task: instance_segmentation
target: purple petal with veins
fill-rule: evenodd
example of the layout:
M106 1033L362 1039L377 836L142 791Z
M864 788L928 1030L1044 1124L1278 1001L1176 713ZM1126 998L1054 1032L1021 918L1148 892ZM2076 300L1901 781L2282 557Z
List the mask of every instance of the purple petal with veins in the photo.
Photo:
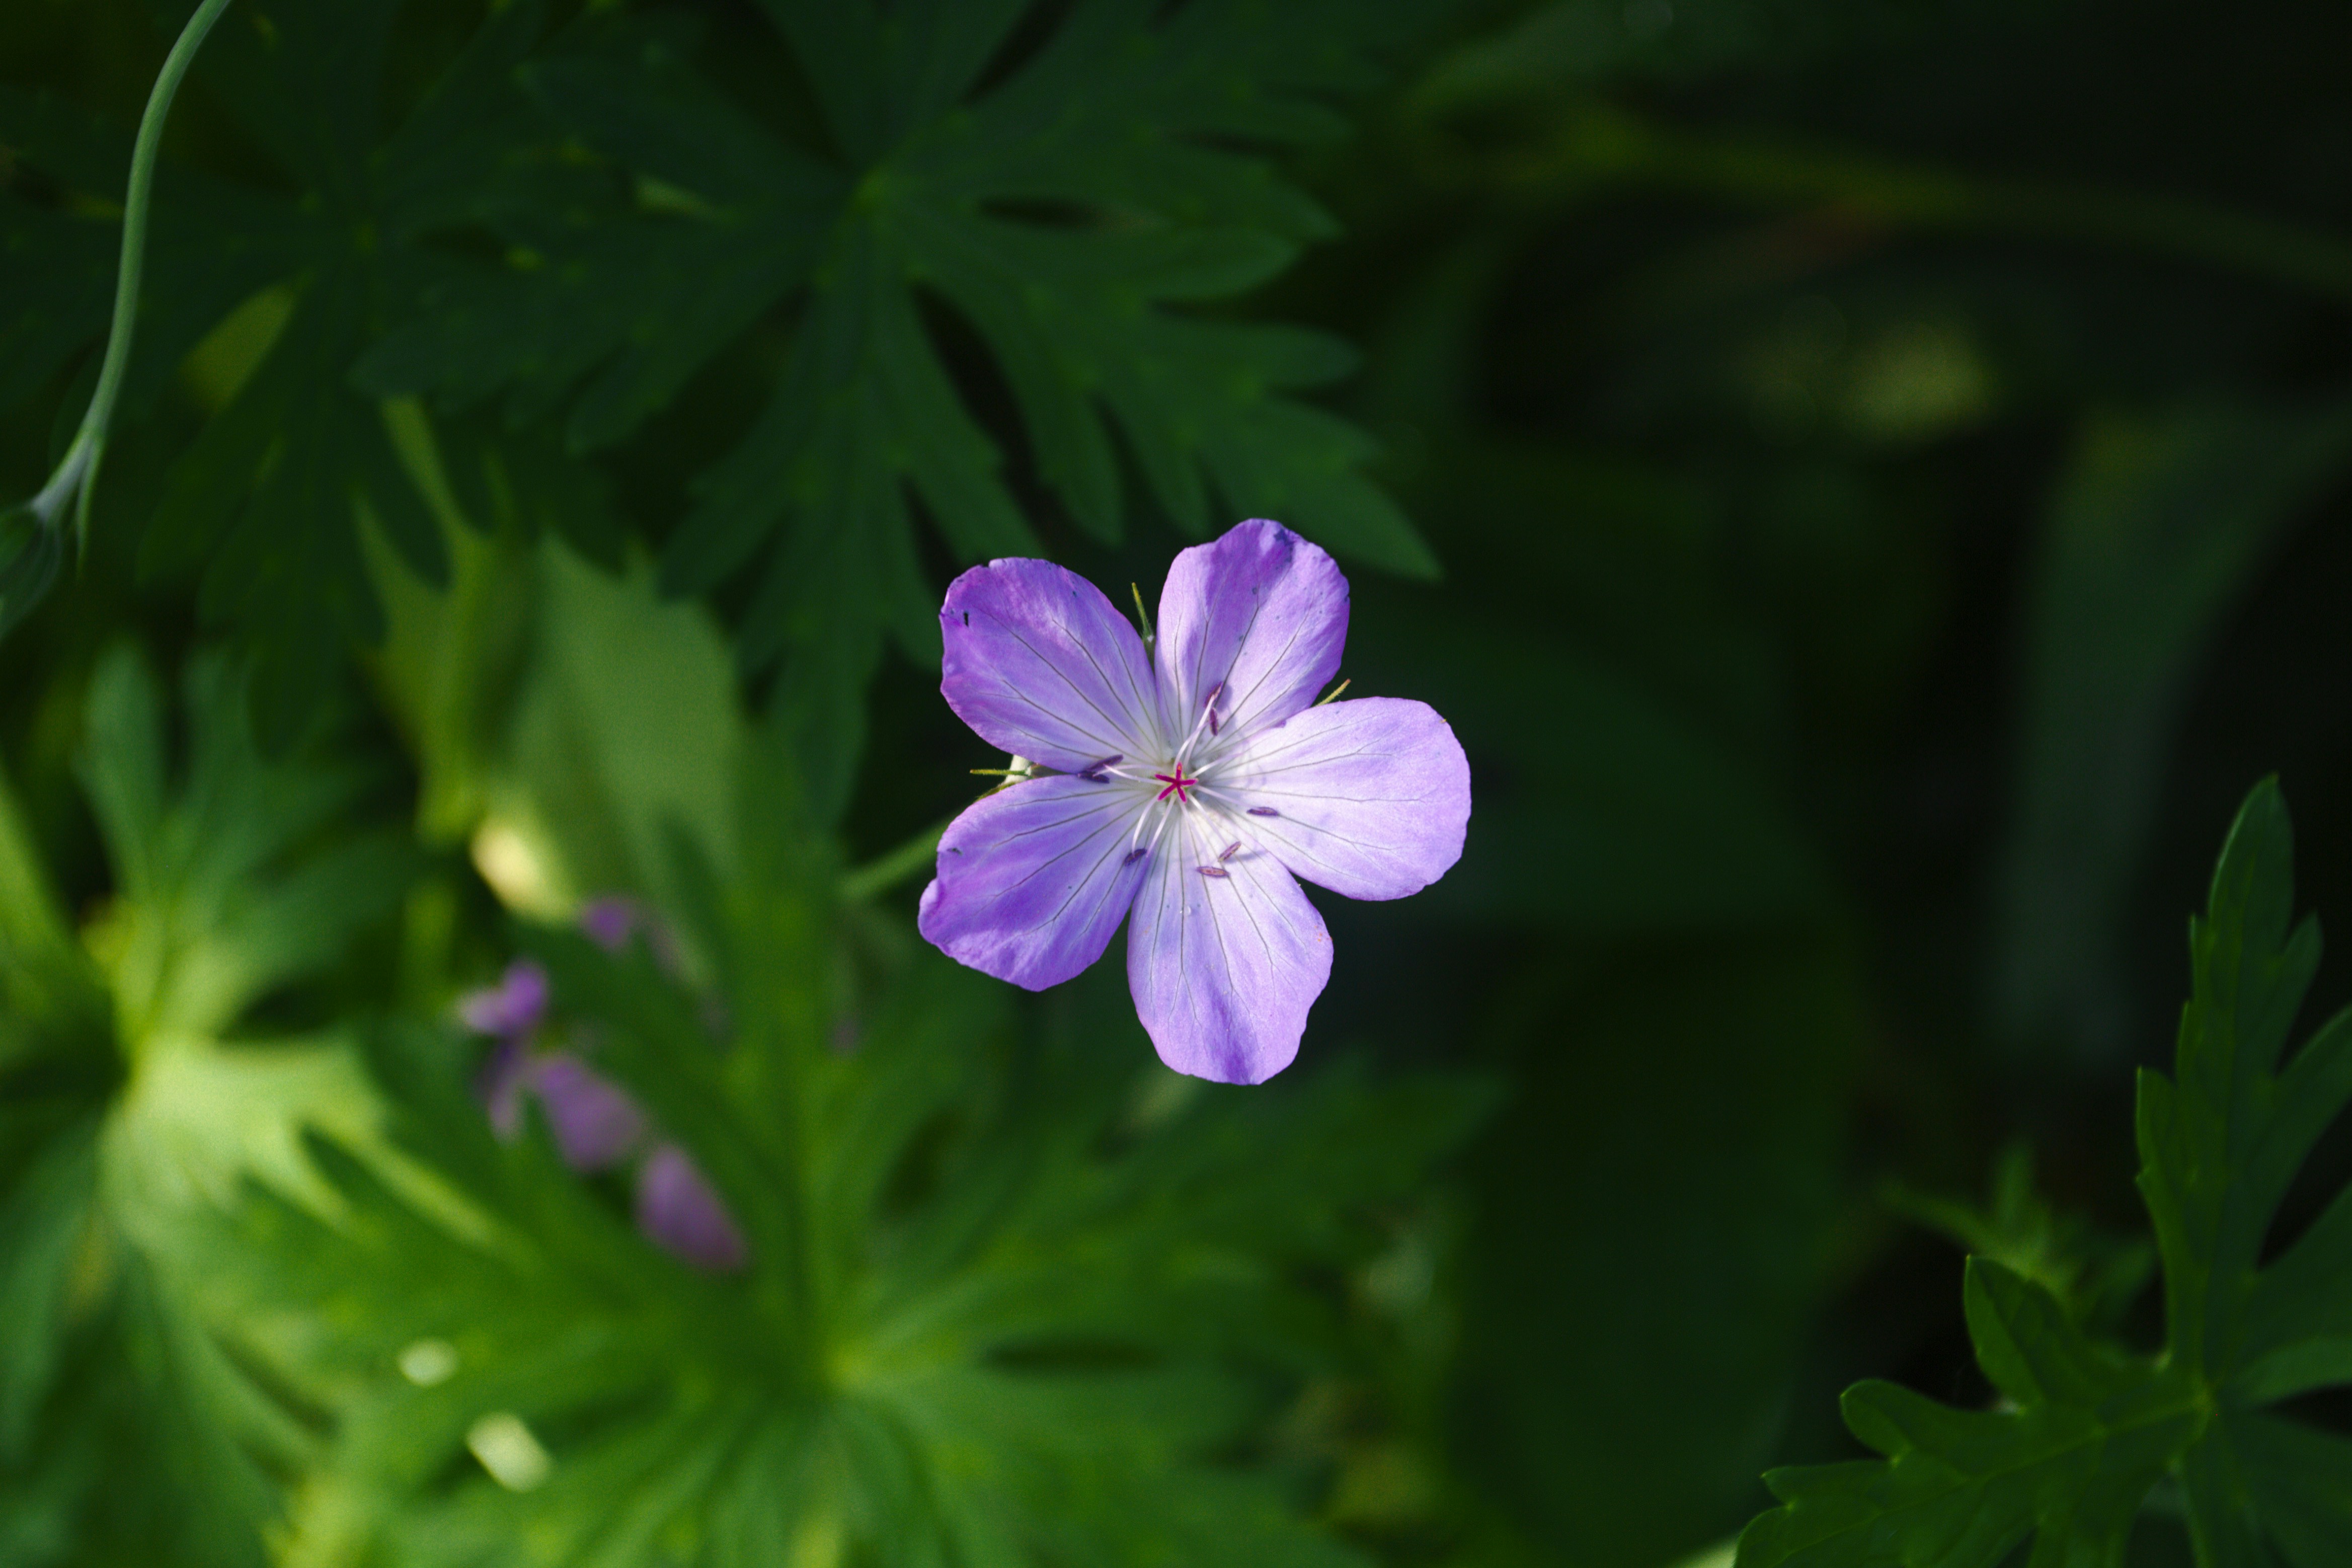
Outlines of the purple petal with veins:
M1065 773L1082 773L1107 757L1136 755L1158 710L1153 672L1139 635L1098 590L1063 568L1043 561L1009 558L967 571L951 584L942 611L943 695L959 717L999 750L1036 760Z
M1431 707L1413 700L1366 698L1314 707L1256 736L1229 763L1228 787L1258 822L1257 841L1297 877L1356 900L1391 900L1410 895L1434 881L1461 858L1471 807L1467 761L1450 727Z
M1129 858L1136 813L1126 791L1099 786L1078 774L1034 779L984 797L955 820L940 839L937 877L922 895L918 927L927 939L965 964L1029 989L1042 989L1075 976L1100 958L1133 900L1142 869Z
M945 832L918 919L922 934L961 963L1034 990L1060 983L1093 963L1129 911L1129 972L1139 1015L1162 1058L1177 1070L1230 1082L1260 1082L1292 1060L1331 964L1328 935L1297 877L1363 899L1396 899L1429 884L1460 858L1470 805L1467 764L1449 727L1423 703L1377 699L1309 706L1337 672L1349 625L1348 584L1328 554L1276 523L1255 519L1176 557L1164 587L1152 651L1092 585L1048 562L1001 560L959 577L943 609L943 696L985 741L1059 772L1011 784L970 806Z
M1258 1083L1287 1066L1296 1055L1309 1008L1328 980L1332 952L1324 922L1288 872L1270 857L1248 850L1220 865L1208 863L1213 847L1188 838L1176 852L1161 855L1137 902L1128 941L1128 974L1139 1017L1165 1063L1179 1071L1229 1083Z
M1180 552L1171 566L1160 603L1157 657L1174 714L1192 723L1196 705L1206 704L1218 736L1282 721L1306 708L1333 678L1340 662L1349 621L1349 597L1347 582L1328 554L1277 523L1256 519L1239 524L1213 543Z
M740 1270L747 1258L742 1237L719 1198L688 1156L675 1143L663 1143L653 1151L638 1172L635 1213L640 1229L658 1245L689 1263L710 1272Z

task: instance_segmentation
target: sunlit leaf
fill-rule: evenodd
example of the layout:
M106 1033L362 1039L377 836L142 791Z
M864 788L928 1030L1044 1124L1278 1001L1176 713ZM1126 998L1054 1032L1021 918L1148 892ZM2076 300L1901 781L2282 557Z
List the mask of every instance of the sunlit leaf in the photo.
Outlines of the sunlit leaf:
M198 1238L248 1181L314 1205L334 1203L303 1150L303 1128L331 1129L349 1145L378 1153L376 1096L347 1035L230 1041L258 1002L310 980L398 900L412 865L402 844L341 827L359 778L309 755L268 762L254 746L241 684L218 657L198 659L186 680L186 763L174 766L161 689L135 651L119 647L103 659L90 681L82 772L113 865L115 898L79 945L74 940L0 788L0 1512L13 1561L147 1560L236 1566L263 1562L259 1527L278 1508L278 1480L306 1460L312 1440L222 1349L194 1303L213 1266Z

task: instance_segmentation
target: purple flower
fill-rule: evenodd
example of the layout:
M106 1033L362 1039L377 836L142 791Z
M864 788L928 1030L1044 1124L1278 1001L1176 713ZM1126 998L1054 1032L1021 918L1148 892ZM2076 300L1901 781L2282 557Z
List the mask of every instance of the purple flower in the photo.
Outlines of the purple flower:
M723 1205L687 1153L676 1144L663 1143L650 1154L638 1173L636 1209L639 1229L661 1247L688 1262L709 1271L730 1271L742 1268L746 1254L744 1241Z
M496 986L466 993L458 998L457 1012L462 1024L475 1032L509 1041L524 1040L537 1030L546 1013L550 998L549 980L543 967L526 958L510 963Z
M961 963L1035 991L1073 977L1097 959L1131 907L1128 973L1139 1014L1161 1058L1175 1070L1225 1082L1260 1083L1294 1059L1308 1010L1330 973L1330 940L1295 877L1362 900L1402 898L1434 881L1460 858L1470 806L1467 761L1448 725L1423 702L1378 698L1314 704L1339 668L1348 614L1348 584L1328 553L1276 523L1255 519L1176 557L1162 592L1157 641L1150 647L1096 587L1050 562L1007 558L962 574L945 600L942 693L954 711L992 745L1054 770L984 796L948 827L919 915L922 934Z
M568 1052L555 1052L535 1058L530 1068L530 1085L539 1094L561 1155L575 1171L597 1171L619 1163L635 1148L646 1131L646 1118L634 1100L623 1090Z
M578 922L583 932L608 952L618 952L624 949L639 925L639 912L632 900L619 895L605 895L591 900L579 911Z
M498 1040L476 1084L496 1134L506 1142L520 1135L523 1094L538 1095L562 1160L576 1172L599 1172L626 1162L646 1141L649 1121L632 1097L570 1051L534 1052L529 1044L544 1021L551 998L548 975L536 963L521 959L510 964L498 985L467 994L458 1000L458 1016L467 1027ZM747 1248L730 1214L682 1148L665 1141L652 1149L637 1170L636 1218L641 1232L664 1248L706 1270L730 1271L742 1268ZM640 930L647 934L658 961L667 949L662 926L625 899L608 898L592 901L580 917L587 935L610 951L618 951Z

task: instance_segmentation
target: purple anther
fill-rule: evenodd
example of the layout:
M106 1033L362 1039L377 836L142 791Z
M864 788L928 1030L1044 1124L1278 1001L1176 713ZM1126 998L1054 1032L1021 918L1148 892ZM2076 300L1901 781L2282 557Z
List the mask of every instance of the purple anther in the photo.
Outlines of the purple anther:
M1221 866L1204 865L1196 868L1200 874L1208 878L1222 879L1228 879L1230 873Z
M1276 817L1280 816L1279 811L1275 808L1264 806L1254 806L1247 808L1247 814L1256 816L1266 817Z
M1101 784L1109 782L1105 770L1118 764L1124 761L1123 754L1115 754L1089 764L1080 771L1080 776L1093 783Z
M1213 737L1217 735L1219 731L1219 720L1215 710L1213 707L1208 712L1208 727Z
M1121 861L1122 867L1131 865L1147 855L1150 851L1148 846L1139 846L1129 852Z
M1241 841L1234 841L1223 849L1218 857L1220 862L1228 861L1244 847Z

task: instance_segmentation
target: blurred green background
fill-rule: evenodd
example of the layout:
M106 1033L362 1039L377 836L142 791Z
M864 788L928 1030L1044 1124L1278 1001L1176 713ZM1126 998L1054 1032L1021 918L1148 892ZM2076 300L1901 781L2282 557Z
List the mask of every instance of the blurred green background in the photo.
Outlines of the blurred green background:
M2165 1056L2187 980L2180 933L2243 791L2273 772L2298 812L2303 905L2352 909L2352 12L2284 0L2226 7L2094 0L1557 0L1542 5L877 5L871 38L817 6L236 0L171 124L138 361L80 566L0 649L0 1562L1391 1563L1666 1568L1737 1533L1770 1464L1851 1457L1835 1394L1860 1375L1979 1400L1959 1310L1960 1249L1920 1194L1979 1201L2005 1159L2042 1193L1973 1248L2107 1259L2145 1227L2131 1184L2131 1075ZM1035 552L1150 595L1177 548L1264 514L1331 546L1352 581L1351 689L1431 701L1468 748L1476 805L1462 864L1404 904L1318 899L1339 954L1297 1067L1270 1090L1188 1089L1153 1066L1111 966L1031 1000L920 951L894 854L964 805L989 754L940 702L925 605L971 560ZM185 4L17 0L0 9L0 495L38 489L95 374L129 132ZM466 1095L481 1052L447 1015L527 946L755 1237L743 1279L696 1276L636 1237L625 1187L491 1139ZM631 894L683 933L684 978L550 934L599 892ZM511 1486L483 1415L513 1409L557 1479ZM868 1429L835 1394L927 1333ZM697 1067L691 990L744 1031L721 1068ZM2339 1137L2289 1205L2306 1217L2352 1169ZM848 1261L774 1284L768 1235ZM436 1385L395 1369L429 1341L467 1370ZM764 1160L815 1173L763 1218ZM2134 1561L2187 1561L2158 1519Z

